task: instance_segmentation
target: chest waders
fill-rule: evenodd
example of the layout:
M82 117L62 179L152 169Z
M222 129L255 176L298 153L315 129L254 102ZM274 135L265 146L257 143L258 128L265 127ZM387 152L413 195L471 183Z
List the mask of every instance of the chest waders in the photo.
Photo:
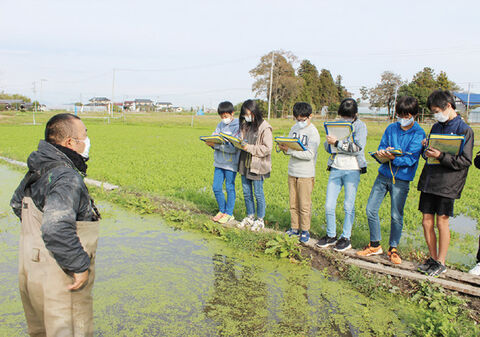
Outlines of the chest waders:
M69 275L58 264L46 247L41 235L41 227L43 214L35 205L31 197L25 197L22 202L22 219L20 239L19 264L19 287L30 336L39 337L43 336L52 337L93 337L93 303L92 292L95 274L95 255L98 241L99 225L97 221L76 222L77 234L84 249L91 259L88 281L81 289L73 291L67 289L73 282L73 275Z

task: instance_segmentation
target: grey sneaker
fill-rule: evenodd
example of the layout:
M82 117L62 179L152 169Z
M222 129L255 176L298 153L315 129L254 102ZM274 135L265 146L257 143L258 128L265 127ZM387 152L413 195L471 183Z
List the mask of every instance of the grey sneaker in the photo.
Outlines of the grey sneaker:
M248 226L252 226L254 222L254 220L253 216L246 216L241 222L237 224L237 228L243 229L244 228Z
M352 248L350 239L344 238L345 237L341 237L336 243L333 249L336 251L341 252L342 252L348 249Z
M325 236L318 240L316 246L320 248L326 248L330 246L335 245L337 241L337 238L335 237L330 237L327 235L325 235Z
M480 276L480 263L477 263L476 266L471 269L468 273L472 275L475 275Z
M439 261L435 261L435 264L431 264L433 265L426 271L426 273L429 276L437 277L441 274L446 272L447 271L446 266L445 266L441 263Z
M422 264L418 266L417 270L422 273L426 273L429 268L434 264L436 264L436 261L432 258L430 257Z
M258 231L265 228L264 221L263 219L258 219L254 221L250 229L253 231Z

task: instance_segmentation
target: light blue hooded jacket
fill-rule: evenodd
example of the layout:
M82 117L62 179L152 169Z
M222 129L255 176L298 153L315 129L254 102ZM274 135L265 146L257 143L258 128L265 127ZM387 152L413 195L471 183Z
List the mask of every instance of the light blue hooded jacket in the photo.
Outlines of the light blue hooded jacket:
M237 172L238 168L238 163L240 154L240 150L239 150L229 143L221 144L222 145L216 144L214 147L214 167L220 168L231 171ZM234 119L231 123L227 124L220 122L217 126L216 130L213 134L223 133L237 137L239 137L240 133L239 128L239 119Z

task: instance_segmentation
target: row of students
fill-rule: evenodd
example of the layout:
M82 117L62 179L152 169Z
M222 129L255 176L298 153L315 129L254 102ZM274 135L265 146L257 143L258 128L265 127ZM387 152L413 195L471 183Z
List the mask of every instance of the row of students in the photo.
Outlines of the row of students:
M403 228L403 213L411 182L415 175L421 154L425 158L437 158L441 165L425 165L417 188L421 193L419 208L423 215L422 223L430 257L418 270L434 277L446 271L445 262L450 236L448 225L449 217L453 215L454 200L460 197L472 159L473 143L473 130L456 114L454 98L449 92L437 90L430 95L427 104L437 121L429 133L465 135L465 141L462 153L456 156L433 149L424 152L426 144L426 133L415 120L419 110L416 98L406 96L399 99L396 105L397 122L390 124L384 132L376 154L388 160L380 166L368 200L366 210L370 233L370 242L367 247L356 254L363 256L382 255L380 221L378 211L387 192L391 201L391 225L388 254L392 263L401 264L401 258L397 248L400 241ZM329 175L325 208L327 227L325 236L316 244L320 247L334 246L334 250L341 251L351 248L350 240L355 214L355 198L361 174L366 172L365 148L367 135L366 125L357 117L357 102L349 98L342 101L338 113L342 120L351 122L353 126L353 137L340 140L328 135L324 145L327 152L329 147L336 147L335 154L330 157L327 164ZM248 216L241 221L240 227L250 226L254 231L264 227L265 201L263 190L263 180L269 177L271 168L272 128L263 118L254 101L248 100L242 105L239 128L226 131L247 140L238 163L238 170L242 176L242 184ZM309 104L301 102L294 105L293 112L296 123L290 130L289 137L300 138L307 151L293 151L283 146L279 148L289 157L288 178L290 201L291 227L286 234L299 236L300 242L307 242L310 237L309 233L311 216L311 197L315 180L315 168L320 137L316 128L311 122L312 110ZM233 207L235 196L234 185L227 188L227 200L233 198L231 210L222 206L221 184L214 178L214 189L220 211L213 219L222 223L233 220ZM344 210L345 214L342 233L337 240L335 213L337 198L343 186L345 190ZM215 132L226 132L222 124L233 123L233 104L224 101L218 108L222 121ZM225 155L225 149L233 146L208 144L220 152L216 156ZM228 121L223 117L221 105L229 104ZM396 157L391 152L392 148L402 150L403 156ZM255 212L253 198L257 200L257 221L253 217ZM434 229L435 219L439 232L438 245ZM229 169L235 172L235 160Z

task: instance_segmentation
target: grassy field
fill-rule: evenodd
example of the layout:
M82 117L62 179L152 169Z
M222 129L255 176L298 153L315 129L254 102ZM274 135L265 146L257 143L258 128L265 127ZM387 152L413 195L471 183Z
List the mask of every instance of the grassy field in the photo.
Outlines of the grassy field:
M89 177L120 185L124 189L189 201L202 210L214 214L216 210L216 204L211 187L213 172L213 151L199 140L199 136L210 134L219 120L217 116L195 117L191 128L192 116L150 115L143 114L114 119L108 125L105 119L92 118L88 115L83 116L92 144L88 173ZM0 154L15 159L25 161L31 151L35 150L39 140L43 138L44 123L52 113L37 114L37 119L42 125L26 125L32 121L30 113L7 113L0 116ZM268 226L284 230L289 227L287 172L288 157L274 152L272 156L272 174L264 185L267 204L266 219ZM415 179L411 184L405 210L404 233L399 249L406 255L420 256L417 251L426 251L421 224L421 213L417 210L419 193L416 189L419 176L424 163L422 158ZM352 245L357 248L367 245L369 238L369 231L365 211L366 202L377 174L378 164L368 156L368 174L362 175L356 201L356 218L352 236ZM328 177L326 166L328 155L321 145L317 163L316 183L313 195L313 205L312 234L318 236L325 235L325 216L324 207ZM476 184L480 176L480 171L472 166L462 197L455 205L455 213L467 215L476 220L480 218L480 192ZM477 238L473 235L452 233L451 252L448 262L466 266L473 263L477 247ZM368 134L366 151L375 151L388 122L367 121ZM387 247L390 224L390 202L388 196L382 205L380 212L383 239L382 244ZM236 184L237 198L234 214L238 220L246 215L239 177ZM274 136L287 135L293 120L272 120ZM337 204L337 233L341 233L344 214L342 191ZM323 121L313 121L319 130L322 142L326 139L322 125ZM431 125L422 125L428 134ZM474 153L480 150L475 146Z

